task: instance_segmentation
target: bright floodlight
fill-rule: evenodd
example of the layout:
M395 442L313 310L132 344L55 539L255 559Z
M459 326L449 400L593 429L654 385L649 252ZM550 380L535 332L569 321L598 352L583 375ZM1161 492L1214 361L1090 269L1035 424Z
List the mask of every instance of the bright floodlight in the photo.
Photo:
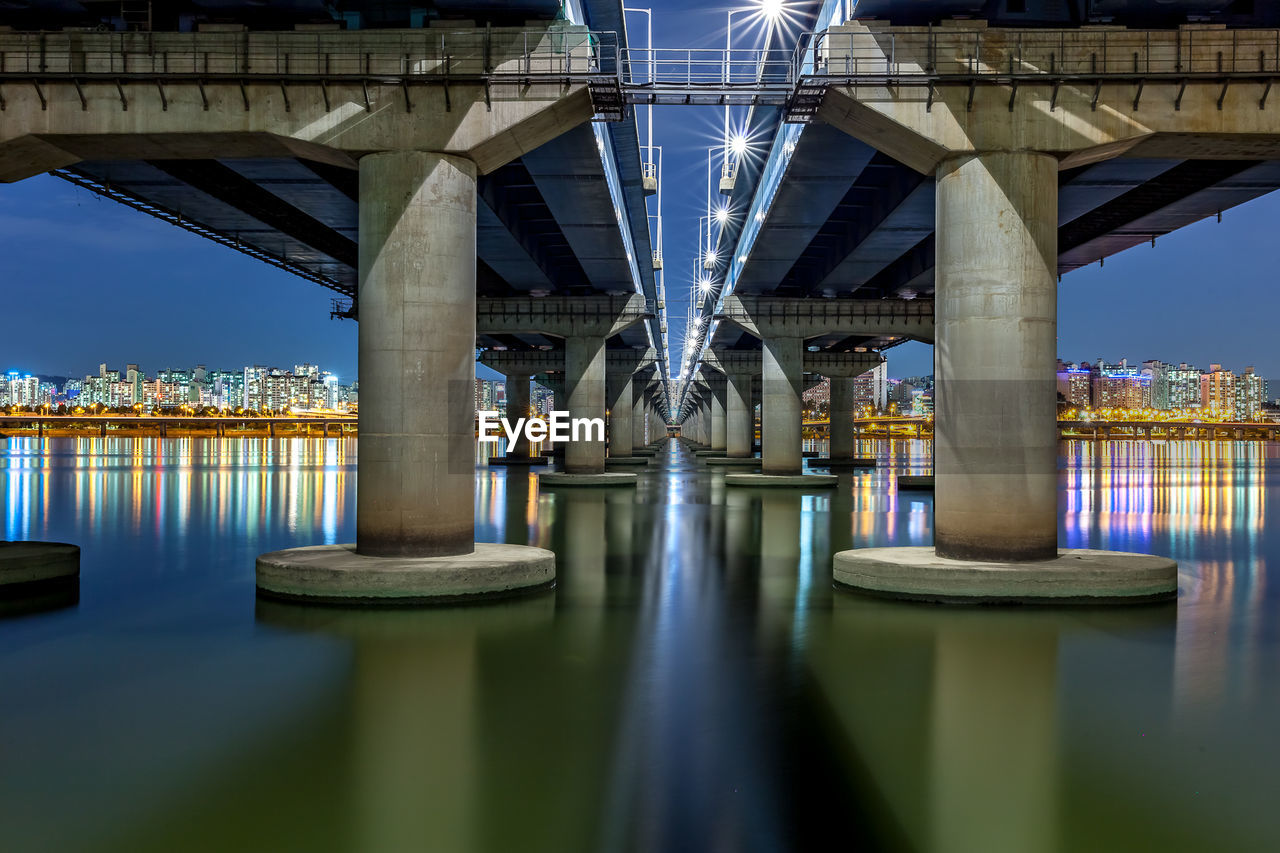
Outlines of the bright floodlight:
M712 288L712 283L709 278L705 278L700 281L699 286L700 292L705 293L709 292Z
M775 20L781 17L785 5L784 0L760 0L760 7L761 11L766 18L770 20Z
M739 134L735 134L730 140L730 150L735 155L741 155L746 151L747 145L747 141L745 137Z
M729 217L729 212L727 208L720 207L716 210L715 215L716 221L721 224L725 223Z

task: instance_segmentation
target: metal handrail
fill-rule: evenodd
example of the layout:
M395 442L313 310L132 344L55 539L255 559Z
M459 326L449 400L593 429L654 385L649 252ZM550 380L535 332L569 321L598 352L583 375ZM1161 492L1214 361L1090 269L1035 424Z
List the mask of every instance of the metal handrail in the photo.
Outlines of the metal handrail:
M140 75L174 77L397 77L486 78L618 75L620 46L616 33L575 28L528 30L490 28L473 30L325 32L155 33L0 33L0 75L89 78Z
M799 40L793 61L798 77L920 79L944 81L948 78L1073 77L1239 76L1280 74L1280 30L1163 30L1035 29L957 30L931 28L923 32L865 31L810 33Z

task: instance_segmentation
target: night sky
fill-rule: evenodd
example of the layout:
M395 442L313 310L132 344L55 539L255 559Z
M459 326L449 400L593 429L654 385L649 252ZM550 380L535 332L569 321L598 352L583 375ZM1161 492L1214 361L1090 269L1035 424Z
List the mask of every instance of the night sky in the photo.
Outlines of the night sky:
M0 370L74 376L94 373L102 360L115 369L136 361L149 376L159 368L203 365L222 370L254 364L288 367L296 363L318 363L348 383L356 377L356 323L329 320L330 291L59 180L45 175L17 184L0 184ZM1060 292L1059 356L1071 361L1160 359L1205 367L1215 361L1237 371L1254 364L1263 376L1280 378L1280 352L1273 342L1277 302L1272 291L1280 282L1280 199L1275 194L1226 212L1222 225L1211 219L1144 246L1064 277ZM665 262L672 351L678 359L689 287L697 251L697 219L705 210L707 148L720 140L722 113L718 108L667 107L656 110L655 143L664 147ZM689 9L681 2L654 3L654 43L659 47L724 47L726 6ZM932 372L931 347L910 343L889 352L890 375L900 377ZM741 16L734 19L734 46L751 46L761 31ZM643 47L645 16L631 15L631 43Z

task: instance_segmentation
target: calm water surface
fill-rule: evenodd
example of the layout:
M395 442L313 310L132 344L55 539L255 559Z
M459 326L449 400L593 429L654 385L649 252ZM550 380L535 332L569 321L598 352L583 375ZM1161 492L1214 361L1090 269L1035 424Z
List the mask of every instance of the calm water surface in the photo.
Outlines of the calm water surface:
M926 443L867 443L883 466L841 477L838 489L805 494L724 487L723 476L672 443L630 489L539 490L536 475L477 467L477 538L553 548L560 576L553 594L479 607L377 611L297 607L254 598L253 557L265 550L354 539L356 443L352 439L0 439L0 538L70 540L84 548L78 600L0 601L0 849L7 851L775 851L816 849L1001 850L1255 850L1280 848L1280 616L1280 584L1268 584L1269 562L1280 567L1280 523L1269 540L1265 521L1280 510L1280 447L1249 443L1063 443L1061 541L1070 546L1150 551L1181 562L1178 603L1123 609L946 608L885 602L831 590L831 553L848 547L931 542L931 494L896 490L896 474L929 470Z

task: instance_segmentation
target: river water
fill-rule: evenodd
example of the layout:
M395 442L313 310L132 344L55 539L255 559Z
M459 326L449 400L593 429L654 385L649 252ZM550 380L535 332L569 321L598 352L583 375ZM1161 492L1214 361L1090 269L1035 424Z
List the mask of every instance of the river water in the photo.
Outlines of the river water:
M255 599L253 557L265 550L354 539L356 442L350 439L0 439L0 538L66 540L84 549L78 599L0 602L0 849L7 851L777 851L822 849L1003 851L1277 849L1280 844L1280 633L1279 532L1268 538L1264 523L1280 510L1280 447L1255 443L1063 442L1061 487L1063 545L1169 554L1182 568L1178 603L1114 609L953 608L886 602L831 589L831 554L847 547L931 542L931 494L896 490L896 474L929 469L927 443L866 443L882 460L879 469L842 475L837 489L808 493L737 488L672 442L630 488L541 490L530 473L477 466L477 539L547 546L558 554L558 588L540 596L485 606L380 610L302 607Z

